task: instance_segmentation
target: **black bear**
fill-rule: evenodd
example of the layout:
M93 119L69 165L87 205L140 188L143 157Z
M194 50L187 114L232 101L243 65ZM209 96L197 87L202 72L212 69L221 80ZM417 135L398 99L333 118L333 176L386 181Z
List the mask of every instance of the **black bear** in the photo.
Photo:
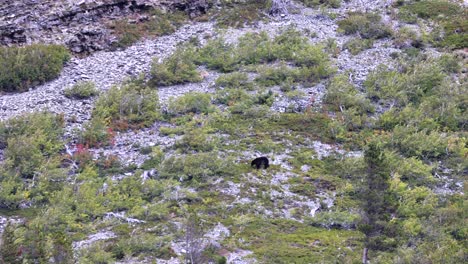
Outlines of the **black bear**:
M264 168L262 169L267 169L269 166L269 162L268 158L264 157L257 157L259 158L255 158L251 163L251 166L254 167L255 165L256 169Z

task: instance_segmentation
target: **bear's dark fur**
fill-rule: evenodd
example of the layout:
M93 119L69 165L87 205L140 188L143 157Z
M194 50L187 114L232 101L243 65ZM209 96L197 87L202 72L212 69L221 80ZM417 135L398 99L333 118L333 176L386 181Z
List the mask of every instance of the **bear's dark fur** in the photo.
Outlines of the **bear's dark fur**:
M269 166L269 162L268 158L264 157L257 157L259 158L255 158L251 163L251 166L254 167L255 165L256 169L264 168L262 169L267 169Z

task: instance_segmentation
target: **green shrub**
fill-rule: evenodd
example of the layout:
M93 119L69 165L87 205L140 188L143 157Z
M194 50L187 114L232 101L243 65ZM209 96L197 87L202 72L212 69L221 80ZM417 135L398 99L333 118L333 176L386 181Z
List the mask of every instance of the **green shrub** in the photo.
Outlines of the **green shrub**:
M152 37L170 34L174 32L187 20L187 16L181 12L176 12L172 13L170 12L164 13L156 9L155 9L150 12L148 20L142 22L130 23L127 19L117 20L111 23L109 27L113 29L118 38L117 42L113 43L113 47L124 48L129 47L139 40L144 37L150 36Z
M405 48L409 46L416 47L420 47L423 43L423 42L421 38L416 31L409 27L403 27L396 32L395 31L394 38L394 42L396 46L401 48Z
M334 228L351 229L355 229L357 225L361 218L358 214L354 214L347 212L340 212L342 211L334 212L328 212L324 211L326 212L321 212L317 213L314 217L306 219L310 225L320 227L324 227L329 229Z
M359 34L362 38L369 39L376 39L383 38L387 37L391 35L391 30L381 22L381 18L379 15L371 13L353 12L348 14L348 17L338 22L339 29L347 35L354 34Z
M419 130L418 128L410 126L402 127L404 126L396 126L393 130L393 136L390 142L391 146L396 147L405 157L416 157L422 159L429 159L440 158L447 155L448 140L447 136L442 135L436 131Z
M207 152L211 151L215 148L216 142L211 135L211 137L202 129L194 129L186 133L182 138L182 139L176 142L176 146L178 149L182 149L185 154L192 151L197 152Z
M103 119L99 118L94 118L85 124L83 128L79 133L78 137L79 139L79 143L84 146L92 148L95 147L102 147L106 146L111 145L114 138L113 133L111 129L107 127L106 123Z
M359 114L365 114L369 112L373 112L373 108L369 100L364 97L365 96L359 94L355 87L348 81L348 77L345 75L338 75L333 78L330 83L328 87L327 92L324 98L324 102L330 106L331 106L334 111L342 111L351 108L356 109Z
M347 42L343 45L343 48L349 50L349 51L352 55L356 55L365 50L373 47L373 40L369 39L365 39L355 38Z
M239 68L240 59L236 53L235 46L232 44L227 44L223 38L218 38L213 40L208 41L206 45L198 51L197 63L205 65L210 69L215 70L226 73L234 71Z
M309 7L326 6L328 6L333 8L337 8L340 7L341 3L341 0L300 0L300 2L305 3L303 4Z
M236 72L235 73L227 74L219 76L215 82L215 83L217 87L226 89L232 88L236 88L248 90L252 90L253 89L253 85L249 80L248 76L246 73Z
M168 110L170 114L177 115L189 113L204 113L206 114L213 111L213 107L211 103L211 97L209 94L196 92L191 92L179 97L175 99L171 98L169 103Z
M417 23L417 18L428 19L438 22L439 27L436 26L432 33L433 40L437 46L447 47L453 49L463 48L467 47L468 39L468 12L458 5L458 4L447 1L435 0L427 0L423 1L415 1L400 8L398 16L402 20L409 23Z
M101 95L97 100L92 114L93 118L103 120L113 128L119 130L125 130L129 128L135 128L152 125L157 119L161 117L157 92L136 80L129 82L125 83L120 86L114 86L109 90Z
M277 85L281 85L285 87L293 85L295 83L299 83L308 86L310 86L318 82L322 79L329 76L331 74L331 70L328 68L327 64L318 64L317 66L313 66L309 67L307 66L296 68L298 67L289 67L283 64L277 67L261 66L257 68L259 75L255 80L260 85L268 87Z
M41 112L10 119L0 124L0 148L5 149L5 167L21 177L32 178L37 171L44 167L48 160L57 155L63 149L63 143L61 139L64 124L62 118L45 112Z
M456 4L452 3L448 1L432 0L423 0L421 1L415 1L411 3L400 8L400 12L404 14L408 12L409 13L414 14L421 18L426 19L444 19L444 17L451 17L460 13L462 10L460 6Z
M264 13L269 6L271 1L265 0L223 0L218 3L222 6L218 9L213 9L211 16L215 18L217 26L222 28L229 27L239 28L243 27L247 25L251 25L257 21L264 19L265 17Z
M304 82L313 83L319 79L329 76L332 72L327 54L323 52L323 47L311 45L307 38L303 37L300 32L292 28L287 28L279 35L271 40L265 32L257 33L249 33L240 38L237 45L227 43L221 38L210 41L202 48L198 52L197 63L204 65L211 69L223 72L231 72L237 70L242 66L247 65L253 65L261 63L268 63L278 61L287 61L299 68L298 79Z
M78 260L80 263L89 264L93 263L106 264L114 263L116 261L115 260L111 252L108 252L103 249L105 246L104 242L97 242L97 243L92 245L92 246L82 249L78 254Z
M296 82L298 78L299 74L299 70L297 68L293 68L289 67L284 64L282 64L278 67L261 66L256 69L259 74L259 76L255 78L255 82L263 86L269 87L271 86L280 85L284 83L289 83Z
M444 20L442 23L442 27L445 34L442 39L438 40L437 46L446 47L453 49L462 49L468 47L468 15L466 11L463 16L454 17L450 19Z
M25 91L31 87L54 79L58 77L62 70L64 63L69 60L70 56L69 52L64 46L54 45L33 44L33 45L22 47L0 47L0 91L14 92L16 91L21 92Z
M364 84L370 97L375 99L392 100L394 105L405 105L409 103L419 104L424 96L430 95L437 86L441 85L446 75L440 67L440 66L435 63L430 61L425 62L406 68L406 72L400 73L393 70L388 70L382 67L369 75Z
M218 157L218 154L211 152L206 153L202 153L177 157L173 156L165 159L160 166L159 170L161 178L171 178L177 180L191 180L202 181L207 180L208 177L216 176L220 176L220 177L232 175L236 172L233 161L224 159Z
M153 61L150 73L151 77L149 81L150 85L155 86L165 86L177 84L181 84L189 82L198 82L202 80L200 73L197 70L197 68L194 62L194 53L192 48L188 46L181 46L168 58L166 58L163 62L159 62L158 58L154 58Z
M237 103L249 101L251 97L246 91L239 89L223 89L216 92L216 102L222 104L226 105L231 106Z
M66 97L71 98L84 99L98 95L99 91L96 88L94 82L90 81L80 81L82 82L78 82L71 87L64 90L64 93Z

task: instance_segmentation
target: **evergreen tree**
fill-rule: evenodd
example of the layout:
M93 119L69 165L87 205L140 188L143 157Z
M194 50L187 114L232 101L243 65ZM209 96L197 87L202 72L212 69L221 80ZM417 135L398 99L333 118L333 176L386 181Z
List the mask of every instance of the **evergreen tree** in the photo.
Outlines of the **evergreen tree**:
M5 227L0 243L0 264L7 263L20 263L22 262L18 259L18 255L21 253L19 249L14 243L15 239L14 234L14 228L9 224Z
M368 256L367 255L368 250L387 250L395 246L391 243L395 240L390 239L391 233L391 228L389 222L395 209L395 201L392 193L389 188L390 177L390 173L385 154L380 145L376 142L370 142L364 156L367 167L365 178L365 185L361 193L361 198L364 215L362 222L359 227L362 232L366 235L365 242L365 246L362 259L363 263L367 263Z

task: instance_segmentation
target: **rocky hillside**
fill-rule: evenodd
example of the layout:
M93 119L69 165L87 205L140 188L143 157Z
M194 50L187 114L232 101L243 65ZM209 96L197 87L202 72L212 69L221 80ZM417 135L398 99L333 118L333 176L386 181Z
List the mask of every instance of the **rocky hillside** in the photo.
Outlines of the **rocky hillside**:
M273 263L461 263L466 261L466 230L464 216L464 184L467 173L467 72L466 3L459 1L370 1L366 0L292 1L137 1L115 0L93 1L6 1L0 3L0 101L0 202L0 263ZM22 88L14 92L8 84L14 68L20 73L21 49L38 43L64 45L69 53L56 77L41 80L18 74ZM258 169L249 165L254 157L268 157L269 165Z

